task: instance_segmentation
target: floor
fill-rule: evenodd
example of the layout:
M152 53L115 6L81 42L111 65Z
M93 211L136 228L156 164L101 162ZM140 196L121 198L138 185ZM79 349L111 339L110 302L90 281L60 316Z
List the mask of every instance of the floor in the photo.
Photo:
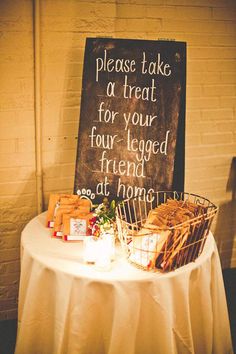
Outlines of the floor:
M235 354L236 354L236 268L232 269L227 269L223 271L224 282L225 284L226 295L228 306L230 322L232 338ZM8 321L0 321L0 354L13 354L15 345L17 324L16 320L10 320Z
M10 354L14 353L15 344L17 327L17 321L15 320L9 320L7 321L0 321L0 354Z

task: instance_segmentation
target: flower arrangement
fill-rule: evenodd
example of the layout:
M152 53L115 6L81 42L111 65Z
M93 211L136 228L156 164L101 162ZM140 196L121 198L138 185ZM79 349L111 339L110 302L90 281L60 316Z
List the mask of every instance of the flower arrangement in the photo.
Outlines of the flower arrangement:
M110 233L114 233L115 211L116 204L114 200L112 200L110 204L108 200L109 199L105 198L104 198L102 203L98 205L97 204L94 208L93 218L90 219L89 224L89 229L91 230L91 234L94 236L98 237L103 234L108 232Z

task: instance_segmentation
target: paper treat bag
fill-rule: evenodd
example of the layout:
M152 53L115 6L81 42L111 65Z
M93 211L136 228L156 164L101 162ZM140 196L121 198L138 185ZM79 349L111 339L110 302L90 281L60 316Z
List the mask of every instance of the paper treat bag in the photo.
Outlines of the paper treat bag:
M70 213L64 214L63 217L63 240L66 241L76 241L83 240L86 236L90 234L89 224L89 220L93 217L93 213L87 213L78 209Z
M67 194L51 194L50 196L47 215L46 222L46 227L53 228L54 228L54 225L58 208L63 207L67 207L71 209L72 205L74 208L78 207L82 208L84 211L89 212L91 207L91 203L88 199L83 199L77 195Z

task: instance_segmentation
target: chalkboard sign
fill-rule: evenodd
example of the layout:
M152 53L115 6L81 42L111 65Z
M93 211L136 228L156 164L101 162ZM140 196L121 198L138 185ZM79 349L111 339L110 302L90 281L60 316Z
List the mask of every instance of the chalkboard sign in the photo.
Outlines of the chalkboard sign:
M186 80L186 44L182 42L117 39L103 38L87 38L86 43L83 76L80 121L75 176L74 192L80 194L86 194L97 202L101 202L105 198L119 200L158 190L184 190L185 102Z

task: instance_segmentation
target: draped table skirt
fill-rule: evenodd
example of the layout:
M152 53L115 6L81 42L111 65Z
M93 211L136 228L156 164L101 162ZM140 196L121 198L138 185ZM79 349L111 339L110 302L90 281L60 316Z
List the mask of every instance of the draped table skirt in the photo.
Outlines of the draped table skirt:
M21 244L21 272L19 296L17 343L15 354L160 354L187 354L191 353L206 354L220 354L233 353L225 293L218 253L212 233L208 237L203 252L196 261L169 273L149 272L139 269L128 263L121 249L117 246L115 259L112 263L110 271L100 271L93 265L84 264L82 255L83 243L66 243L50 237L50 230L45 227L46 214L42 213L28 223L22 233Z

